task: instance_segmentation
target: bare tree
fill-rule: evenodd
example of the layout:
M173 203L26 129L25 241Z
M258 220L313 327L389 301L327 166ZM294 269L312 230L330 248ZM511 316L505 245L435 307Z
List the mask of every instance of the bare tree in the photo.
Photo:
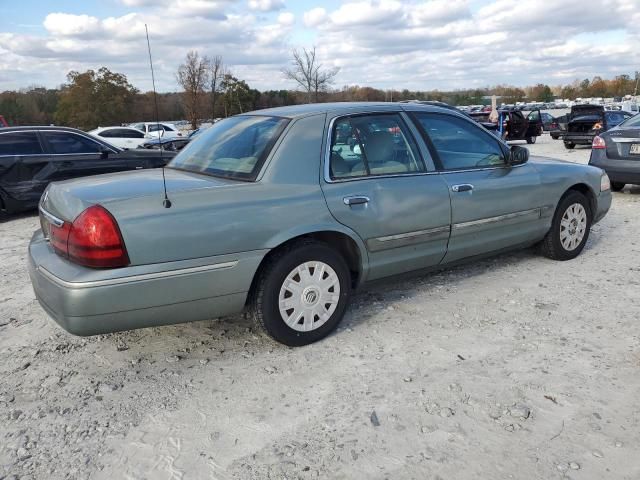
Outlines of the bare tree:
M209 75L210 87L212 120L215 121L216 115L216 102L218 94L222 89L222 83L225 73L224 65L221 56L217 55L208 61L209 67Z
M303 48L301 52L295 48L292 52L292 67L283 69L282 72L286 78L295 81L298 85L302 87L307 94L307 98L309 102L317 102L319 93L327 91L329 87L333 82L339 71L339 67L325 69L321 63L319 63L316 57L316 46L309 50Z
M200 57L196 51L189 51L185 59L185 63L181 64L176 75L177 80L184 90L184 103L188 119L191 123L192 129L197 129L202 100L205 95L205 86L207 85L209 76L209 67L207 57Z

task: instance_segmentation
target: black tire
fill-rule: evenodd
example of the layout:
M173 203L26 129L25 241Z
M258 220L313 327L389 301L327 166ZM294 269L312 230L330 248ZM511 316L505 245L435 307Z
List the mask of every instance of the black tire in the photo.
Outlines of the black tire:
M579 255L583 249L588 239L590 231L592 219L592 214L588 199L582 193L571 190L560 201L556 209L551 227L545 237L540 244L541 253L551 259L561 261L571 260ZM561 225L562 219L565 213L573 204L581 204L586 213L586 227L584 235L579 244L574 249L569 250L564 247L561 240L561 233L562 229Z
M615 192L619 192L623 190L626 184L621 182L611 182L611 190Z
M273 339L288 346L302 346L318 341L325 337L335 329L344 315L351 293L351 275L347 264L342 256L328 245L312 240L301 240L283 248L272 255L267 261L259 273L255 285L249 309L251 316L260 329ZM316 329L306 332L297 331L286 324L279 310L279 294L284 281L295 268L309 261L320 261L331 267L338 277L340 290L339 298L336 308L326 322Z
M538 138L534 136L532 137L527 137L526 140L527 144L535 144L537 139Z
M576 145L574 143L568 142L565 141L564 144L565 148L570 150L574 149Z
M557 135L551 134L551 138L554 140L558 140L559 139L559 135Z

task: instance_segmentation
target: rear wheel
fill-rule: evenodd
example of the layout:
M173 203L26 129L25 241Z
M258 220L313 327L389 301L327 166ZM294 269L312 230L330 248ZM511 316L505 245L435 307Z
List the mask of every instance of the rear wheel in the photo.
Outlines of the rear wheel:
M527 137L526 140L527 144L535 144L537 139L537 137L535 136L531 137Z
M611 182L611 190L615 192L619 192L623 190L625 186L625 183L619 182Z
M564 144L565 148L570 150L575 148L576 145L575 144L571 142L566 142L565 140Z
M289 346L302 346L322 339L335 329L345 313L351 291L351 277L347 264L342 256L326 244L310 240L304 240L295 243L277 252L269 259L259 274L250 308L253 319L266 334L277 341Z
M591 225L591 211L588 200L581 192L571 191L560 200L555 213L551 228L540 245L542 253L549 258L562 261L573 259L581 253L588 239Z
M559 139L559 135L551 134L551 138L554 140L558 140Z

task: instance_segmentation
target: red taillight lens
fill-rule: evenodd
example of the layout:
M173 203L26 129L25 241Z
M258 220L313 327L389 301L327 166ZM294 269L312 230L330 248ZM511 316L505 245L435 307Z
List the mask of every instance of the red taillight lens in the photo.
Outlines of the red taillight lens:
M49 230L50 242L56 253L79 264L90 267L112 268L125 266L129 264L129 258L118 226L112 215L104 208L98 205L94 205L85 210L71 223L66 222L60 227L51 224Z
M599 136L595 136L592 143L592 149L604 149L606 148L606 144L604 139L603 138Z
M76 218L71 226L68 239L68 253L69 259L86 266L95 267L121 267L129 264L129 258L118 226L112 215L105 208L95 205L85 210Z
M49 224L49 239L52 246L57 253L65 258L68 257L68 239L71 228L71 223L65 222L59 227L53 224Z

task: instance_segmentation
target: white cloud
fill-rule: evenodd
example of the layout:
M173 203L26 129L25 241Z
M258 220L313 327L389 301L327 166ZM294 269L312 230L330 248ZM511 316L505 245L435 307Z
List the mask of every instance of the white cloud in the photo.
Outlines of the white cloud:
M101 28L99 19L95 17L86 15L75 15L63 13L52 13L47 15L44 21L44 26L49 33L53 35L68 36L75 36L90 35L96 32Z
M284 0L249 0L248 5L251 10L258 10L264 12L275 11L281 9L285 7Z
M327 19L327 13L325 9L321 7L317 7L304 13L303 17L304 19L304 24L308 27L315 27L319 25Z
M126 74L132 83L144 90L150 87L143 24L148 24L159 86L161 90L176 90L174 72L188 50L198 50L201 55L222 55L226 65L253 87L262 89L294 87L283 80L280 69L289 63L291 48L316 45L319 59L326 66L341 66L336 85L356 84L399 89L450 89L504 83L523 85L540 82L553 84L596 75L610 76L634 71L640 63L640 51L635 47L640 41L638 0L564 0L551 6L539 0L483 0L479 9L475 0L348 0L332 8L328 3L310 0L290 11L283 11L283 0L119 0L128 13L117 16L97 16L88 9L80 15L55 11L27 21L43 23L44 33L38 35L6 31L0 34L0 88L19 88L37 82L52 86L61 83L69 70L105 67Z
M284 12L278 15L278 23L281 25L286 26L290 26L294 24L295 20L295 16L293 13L289 12Z

